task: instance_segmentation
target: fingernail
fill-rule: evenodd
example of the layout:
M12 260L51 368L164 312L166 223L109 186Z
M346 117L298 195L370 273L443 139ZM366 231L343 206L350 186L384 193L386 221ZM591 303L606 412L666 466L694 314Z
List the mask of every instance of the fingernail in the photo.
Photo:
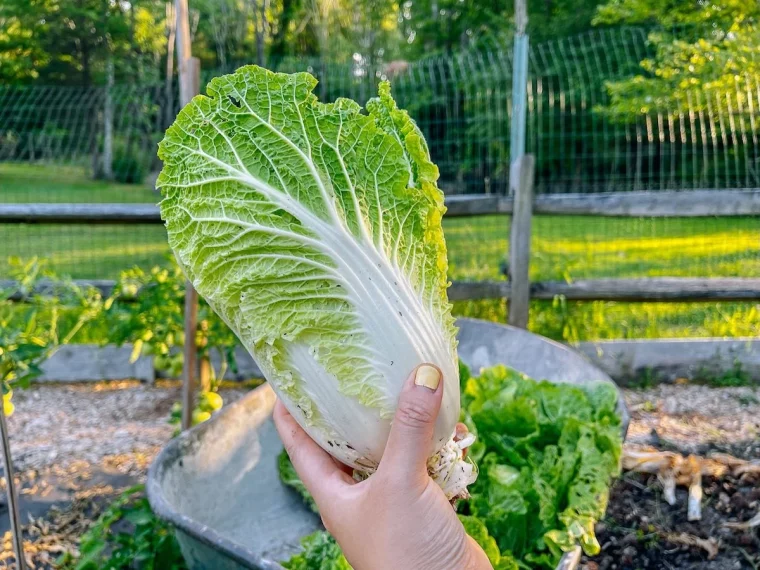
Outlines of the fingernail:
M441 374L436 367L428 365L422 365L416 370L414 382L418 386L423 386L433 391L437 389L441 379Z

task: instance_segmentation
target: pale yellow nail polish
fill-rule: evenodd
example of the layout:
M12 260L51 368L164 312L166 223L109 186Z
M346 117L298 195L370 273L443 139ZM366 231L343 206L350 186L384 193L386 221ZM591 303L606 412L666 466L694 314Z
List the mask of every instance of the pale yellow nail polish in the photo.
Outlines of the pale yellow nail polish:
M416 372L414 381L416 385L426 387L433 391L437 389L441 379L441 375L438 369L429 365L421 365Z

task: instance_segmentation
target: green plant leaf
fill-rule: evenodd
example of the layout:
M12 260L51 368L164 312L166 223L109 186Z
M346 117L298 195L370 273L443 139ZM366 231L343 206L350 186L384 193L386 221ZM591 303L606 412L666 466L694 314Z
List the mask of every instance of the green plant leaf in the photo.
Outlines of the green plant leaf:
M317 80L307 73L283 74L250 65L210 81L205 96L196 96L180 113L158 148L164 167L156 183L162 193L161 212L176 259L199 293L235 332L295 418L321 446L352 467L379 463L400 391L410 371L423 362L435 363L452 381L458 377L455 330L446 293L448 285L446 251L442 229L443 195L436 185L438 173L420 131L405 111L398 109L385 82L364 113L357 103L343 98L324 105L312 94ZM445 384L444 401L436 426L434 452L450 441L459 415L458 381Z
M285 450L283 450L278 457L278 470L281 481L286 485L292 488L298 493L313 512L318 513L318 509L313 498L297 474Z
M142 339L138 339L134 342L130 357L130 363L134 363L138 360L141 355L144 341Z

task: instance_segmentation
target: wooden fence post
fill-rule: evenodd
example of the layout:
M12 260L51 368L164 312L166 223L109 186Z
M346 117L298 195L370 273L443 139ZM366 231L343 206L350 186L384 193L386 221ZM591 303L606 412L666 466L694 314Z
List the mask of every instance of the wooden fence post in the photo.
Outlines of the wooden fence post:
M509 265L510 285L510 293L508 315L508 324L527 329L530 298L530 286L529 271L534 175L535 160L533 155L523 155L518 162L516 179L517 185L514 189L515 196L511 227Z
M194 400L196 389L197 350L196 341L197 316L198 302L198 295L191 282L187 279L186 286L184 316L184 325L185 339L183 349L184 358L182 380L182 421L181 426L184 431L192 426L192 414L194 407Z
M196 339L198 300L198 295L191 282L187 279L186 284L184 319L185 340L183 349L184 355L182 399L182 429L186 430L191 426L196 388L197 351ZM200 90L200 59L192 57L191 47L188 6L187 0L176 0L175 11L177 20L176 37L179 79L180 85L180 104L185 107Z
M114 68L113 55L111 51L110 40L108 43L108 56L106 68L107 72L107 80L105 90L105 96L103 118L103 150L101 170L102 177L109 181L114 179L113 163L114 159L113 146L114 134L113 130L114 124L114 103L113 99L114 81Z

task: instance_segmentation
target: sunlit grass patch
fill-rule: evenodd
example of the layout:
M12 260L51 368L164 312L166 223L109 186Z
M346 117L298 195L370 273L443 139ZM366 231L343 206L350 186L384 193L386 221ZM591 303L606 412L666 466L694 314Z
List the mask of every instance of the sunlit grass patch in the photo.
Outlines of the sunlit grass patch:
M0 203L156 203L159 197L153 190L143 185L124 184L102 180L92 180L85 168L59 165L0 163Z
M116 279L121 271L135 265L149 267L166 263L167 257L170 253L164 227L159 225L115 226L99 225L15 225L0 225L0 276L7 271L7 257L11 255L27 258L35 256L46 259L51 270L79 279Z

